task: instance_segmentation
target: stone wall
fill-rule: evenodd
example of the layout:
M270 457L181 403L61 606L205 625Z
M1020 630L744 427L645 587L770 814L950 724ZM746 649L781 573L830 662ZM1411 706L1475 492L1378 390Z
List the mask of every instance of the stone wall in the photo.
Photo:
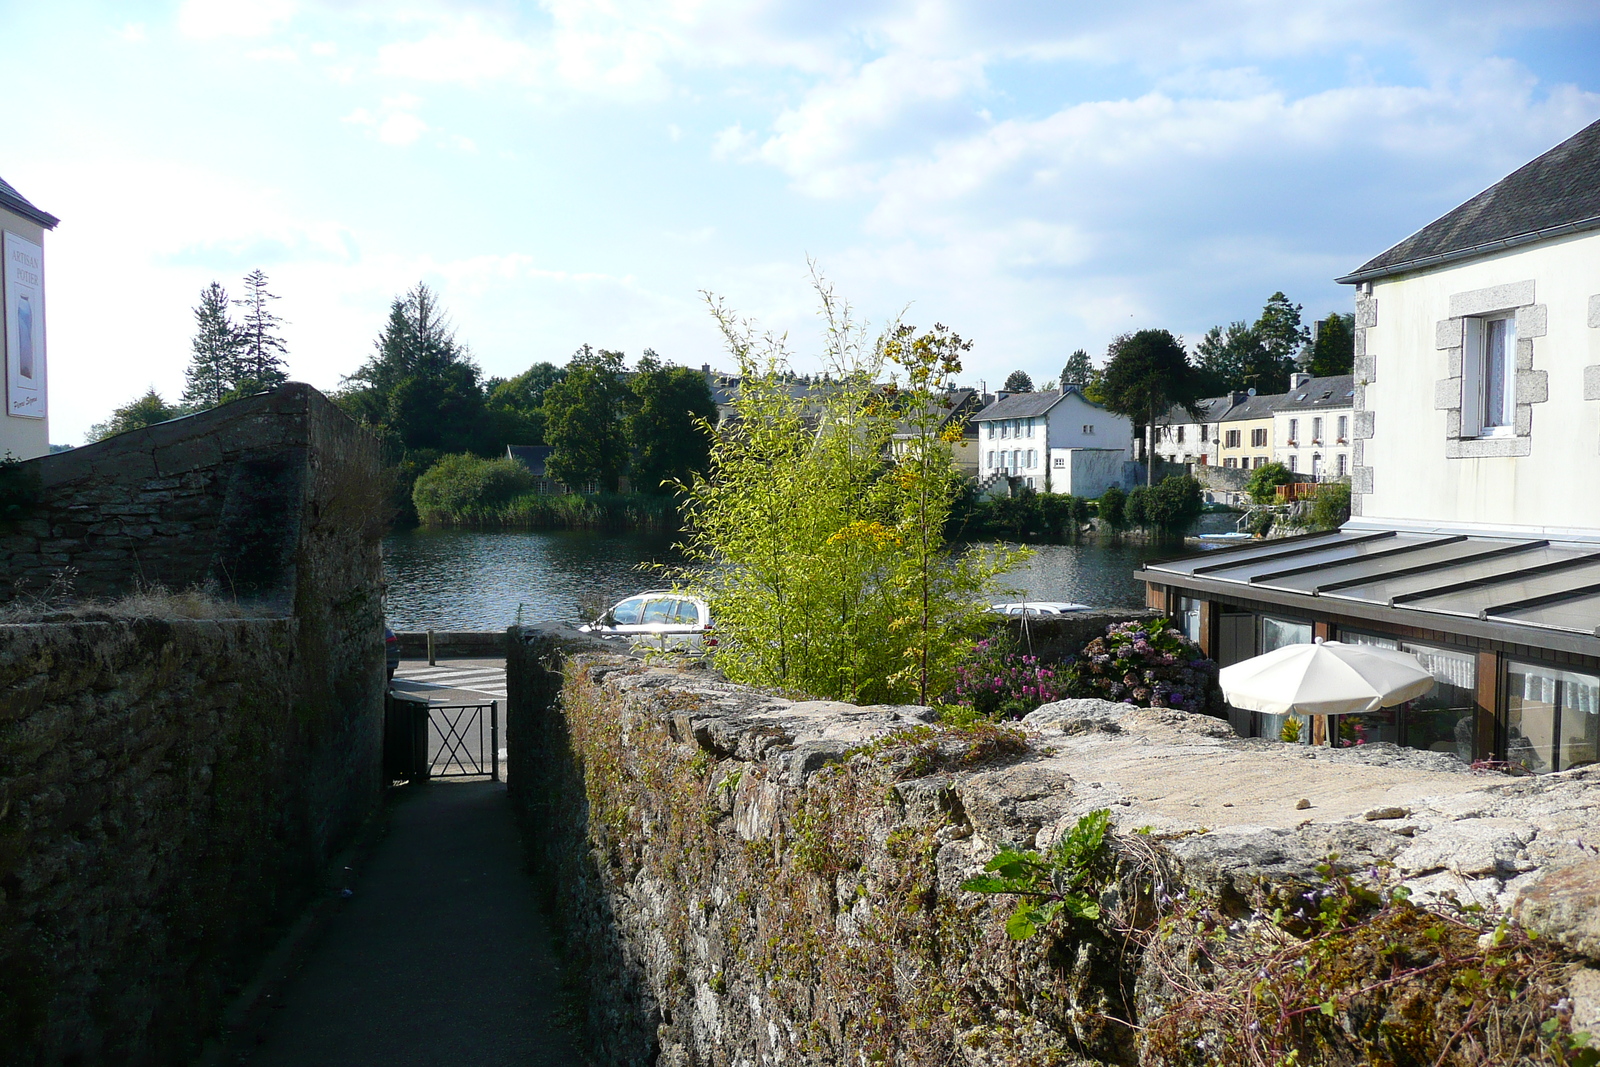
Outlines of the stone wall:
M376 442L314 390L294 385L209 412L22 465L39 491L4 545L20 608L34 601L46 622L0 625L0 1063L146 1064L184 1062L215 1024L231 985L249 974L275 924L293 915L315 889L318 871L380 800L384 673L381 590L382 478ZM214 619L127 618L94 602L73 604L57 587L43 604L27 589L50 581L61 568L76 568L76 593L110 597L162 586L206 589Z
M610 1064L1227 1064L1251 1061L1243 1045L1263 1040L1252 1026L1283 1026L1307 1064L1554 1062L1538 1027L1552 1018L1558 1031L1600 1024L1592 994L1600 943L1592 917L1598 861L1586 841L1600 776L1584 771L1527 780L1475 775L1445 760L1386 747L1321 752L1237 738L1218 720L1080 700L1046 706L1014 730L936 726L930 710L791 701L727 683L712 671L653 665L601 652L568 629L513 630L508 667L510 784L545 874L596 1060ZM1053 920L1034 938L1013 941L1005 927L1014 902L961 889L1002 846L1048 849L1094 811L1108 811L1114 833L1089 888L1099 917ZM1450 892L1498 917L1506 907L1545 928L1541 940L1445 902ZM1427 908L1387 895L1401 885ZM1264 982L1254 968L1281 967Z

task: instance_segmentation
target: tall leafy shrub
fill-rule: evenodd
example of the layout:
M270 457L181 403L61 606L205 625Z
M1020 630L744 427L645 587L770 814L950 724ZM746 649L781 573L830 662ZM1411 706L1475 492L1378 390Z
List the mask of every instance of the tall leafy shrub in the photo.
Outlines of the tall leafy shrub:
M685 486L682 509L690 536L684 548L696 568L679 576L710 599L721 640L713 654L716 665L736 681L861 702L927 701L950 688L957 659L979 629L995 576L1017 563L1018 553L979 549L955 556L946 551L942 532L959 484L947 441L936 432L938 402L966 344L941 326L924 334L900 325L872 341L827 284L817 281L825 330L826 388L797 396L786 376L790 358L783 338L760 334L713 298L712 311L740 368L741 388L732 415L712 442L710 472ZM875 383L888 364L906 377L905 389L886 392ZM909 420L913 432L890 448L896 424Z
M506 504L519 494L529 491L535 483L532 474L518 461L503 458L491 460L470 454L446 455L417 479L413 491L413 501L420 519L424 523L465 521Z

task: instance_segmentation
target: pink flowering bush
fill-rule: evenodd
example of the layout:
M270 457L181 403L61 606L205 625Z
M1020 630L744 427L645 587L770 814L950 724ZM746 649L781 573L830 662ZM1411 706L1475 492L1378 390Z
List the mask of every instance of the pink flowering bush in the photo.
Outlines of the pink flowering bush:
M1019 718L1040 706L1067 696L1065 664L1045 664L1034 656L1020 654L1006 638L997 637L978 642L968 660L957 668L957 678L952 702L967 707L987 718Z
M1217 683L1218 665L1202 653L1199 647L1161 618L1111 625L1105 635L1088 643L1070 667L1066 687L1072 696L1096 698L1147 707L1164 707L1203 713L1218 713L1221 709L1221 694Z

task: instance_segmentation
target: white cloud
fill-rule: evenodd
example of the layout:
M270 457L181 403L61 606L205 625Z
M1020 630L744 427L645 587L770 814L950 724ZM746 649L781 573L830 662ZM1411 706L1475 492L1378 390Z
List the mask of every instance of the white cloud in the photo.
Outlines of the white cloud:
M227 37L261 37L273 32L292 18L298 6L291 0L185 0L178 12L177 27L186 36L198 39L209 39Z
M372 130L379 141L396 146L407 146L414 143L430 128L429 124L414 113L422 101L409 94L401 94L384 100L377 112L364 108L357 108L342 120L347 123L366 127Z

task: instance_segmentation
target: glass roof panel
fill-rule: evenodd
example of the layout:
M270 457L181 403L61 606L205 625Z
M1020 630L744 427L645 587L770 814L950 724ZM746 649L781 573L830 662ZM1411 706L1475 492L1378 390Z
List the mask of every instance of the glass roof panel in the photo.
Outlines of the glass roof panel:
M1365 578L1373 581L1388 573L1434 564L1433 576L1446 573L1451 562L1483 553L1499 546L1469 539L1419 548L1375 559L1362 555L1343 563L1324 566L1314 571L1251 583L1266 588L1307 593L1312 593L1331 584ZM1374 542L1375 547L1386 542Z
M1490 618L1532 625L1595 634L1600 627L1600 594L1589 594L1569 600L1492 615Z
M1428 611L1477 616L1480 611L1526 599L1600 583L1600 561L1542 574L1518 577L1509 575L1506 580L1493 584L1405 602L1403 606Z
M1407 534L1356 542L1341 542L1279 559L1255 559L1205 571L1202 577L1233 581L1248 581L1252 575L1265 574L1303 566L1340 564L1379 552L1384 552L1410 545L1420 545L1439 540L1438 536Z
M1588 554L1589 550L1567 547L1544 546L1422 573L1389 578L1378 575L1369 583L1326 592L1322 596L1386 604L1394 597L1443 587L1465 581L1503 576L1510 578L1531 568ZM1417 601L1405 601L1402 606L1417 606Z
M1332 531L1326 534L1313 536L1297 542L1281 541L1265 541L1247 548L1217 550L1147 566L1151 569L1183 574L1192 574L1195 567L1236 560L1242 562L1268 555L1275 556L1296 548L1305 548L1342 543L1357 535Z

